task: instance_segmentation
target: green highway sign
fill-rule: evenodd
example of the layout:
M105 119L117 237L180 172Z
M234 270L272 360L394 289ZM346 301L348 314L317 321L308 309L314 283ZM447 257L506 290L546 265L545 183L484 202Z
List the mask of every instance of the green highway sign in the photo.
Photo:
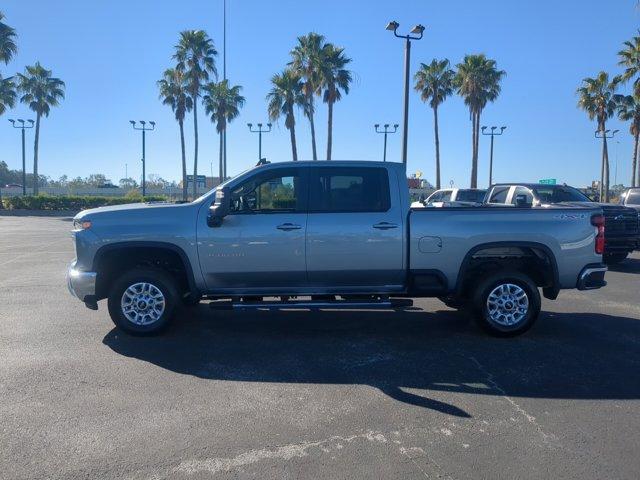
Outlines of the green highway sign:
M539 184L554 185L556 185L556 179L554 178L550 179L543 179L539 180Z

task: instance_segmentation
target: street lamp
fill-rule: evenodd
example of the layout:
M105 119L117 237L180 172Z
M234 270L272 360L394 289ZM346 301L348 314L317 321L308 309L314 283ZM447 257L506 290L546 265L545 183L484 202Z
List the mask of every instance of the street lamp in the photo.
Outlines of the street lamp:
M481 129L482 135L486 135L491 136L490 157L489 180L489 188L492 184L493 159L494 143L494 137L502 135L507 127L505 126L500 127L500 133L495 131L499 128L495 126L490 127L490 132L488 133L484 131L488 128L484 125Z
M155 121L148 121L150 127L146 126L147 122L143 120L138 121L141 125L140 127L136 125L136 121L130 120L129 122L132 126L134 130L140 130L142 133L142 196L145 197L146 195L146 161L145 157L146 135L146 131L153 131L155 128ZM195 183L195 177L194 180Z
M404 101L403 124L402 153L402 161L405 165L407 162L408 120L409 96L410 61L410 56L411 40L419 40L422 38L425 27L420 24L413 27L408 35L400 35L396 32L400 24L396 21L392 21L386 26L386 30L393 32L396 37L405 39L405 56L404 60L405 64L404 81Z
M272 124L267 122L267 129L263 129L263 123L257 123L257 129L254 129L252 123L247 124L251 133L258 133L259 145L258 158L259 162L262 158L262 134L270 132L272 128Z
M605 203L609 201L608 168L608 160L607 139L614 138L619 131L618 129L613 130L612 133L610 129L604 130L599 129L595 131L595 138L602 139L603 141L603 145L602 149L603 155L603 159L601 167L601 176L599 190L599 200L602 201L604 194L604 201ZM604 191L605 164L604 159L606 155L607 162L607 187Z
M24 119L9 119L9 122L12 124L13 128L21 129L22 151L22 184L23 196L27 195L26 194L26 170L25 147L25 129L29 129L34 127L34 121L30 119L26 121L29 125L26 125ZM34 182L38 180L34 178ZM15 125L17 121L18 125Z
M384 134L384 141L383 158L383 162L386 162L387 144L387 135L392 134L397 132L398 124L393 124L393 130L389 130L390 124L383 124L383 130L379 130L380 124L375 124L374 126L376 133Z

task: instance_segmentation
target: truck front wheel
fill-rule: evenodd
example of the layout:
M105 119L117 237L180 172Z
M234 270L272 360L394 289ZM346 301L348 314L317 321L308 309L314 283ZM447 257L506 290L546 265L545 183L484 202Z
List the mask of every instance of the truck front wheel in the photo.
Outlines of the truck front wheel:
M176 304L180 300L174 279L164 271L152 268L137 267L126 272L115 281L111 289L108 299L108 309L112 320L120 329L135 335L153 335L166 328L172 318Z
M541 306L540 295L537 286L528 276L516 271L504 271L490 275L479 283L473 295L473 305L476 312L476 317L481 327L491 334L497 336L515 336L523 333L533 326L539 315Z

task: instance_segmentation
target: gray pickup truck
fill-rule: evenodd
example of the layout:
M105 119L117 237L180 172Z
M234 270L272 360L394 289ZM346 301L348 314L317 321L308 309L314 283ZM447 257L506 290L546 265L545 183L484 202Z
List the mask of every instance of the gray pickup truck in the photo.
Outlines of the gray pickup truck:
M69 291L93 310L101 299L108 299L109 314L117 327L134 334L153 334L166 327L180 304L195 304L204 298L215 308L392 308L409 305L413 297L438 297L451 307L468 307L488 332L506 337L524 332L535 322L540 310L540 292L554 300L561 289L592 289L604 286L606 267L602 262L604 221L600 207L573 207L550 209L512 208L465 208L411 209L404 165L392 163L336 161L275 163L258 166L226 182L189 204L135 204L84 210L73 219L76 257L68 269Z

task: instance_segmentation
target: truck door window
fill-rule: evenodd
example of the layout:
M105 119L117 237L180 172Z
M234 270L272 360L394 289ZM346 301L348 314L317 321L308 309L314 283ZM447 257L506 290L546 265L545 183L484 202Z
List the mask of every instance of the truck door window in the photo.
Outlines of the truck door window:
M490 198L489 203L493 203L502 204L506 203L507 195L509 191L510 187L505 185L504 187L496 187L494 188Z
M298 172L287 169L274 171L251 178L234 188L231 193L231 213L258 213L303 211L303 207L300 203L302 182Z
M446 191L443 191L442 194L440 201L446 202L451 201L452 191L450 190Z
M390 207L389 183L387 170L383 168L360 168L338 167L329 167L325 168L314 168L310 182L310 212L380 212L387 211Z

